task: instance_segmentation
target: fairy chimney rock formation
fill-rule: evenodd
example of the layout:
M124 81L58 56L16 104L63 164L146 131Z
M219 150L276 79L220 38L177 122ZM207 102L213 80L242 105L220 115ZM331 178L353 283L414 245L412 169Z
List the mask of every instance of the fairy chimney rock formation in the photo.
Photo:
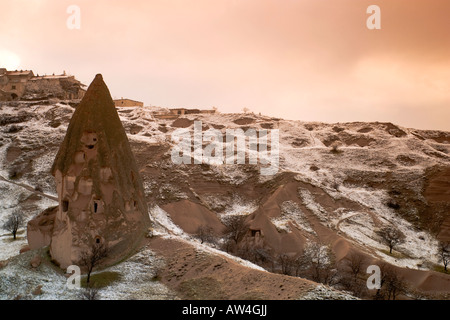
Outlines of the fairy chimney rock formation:
M103 244L108 247L108 256L115 261L122 259L133 251L150 224L141 178L124 129L118 115L109 91L100 74L98 74L90 85L80 104L76 109L69 124L66 135L53 164L52 173L56 179L59 207L54 222L50 251L52 258L63 268L78 263L82 254L90 251L94 245Z

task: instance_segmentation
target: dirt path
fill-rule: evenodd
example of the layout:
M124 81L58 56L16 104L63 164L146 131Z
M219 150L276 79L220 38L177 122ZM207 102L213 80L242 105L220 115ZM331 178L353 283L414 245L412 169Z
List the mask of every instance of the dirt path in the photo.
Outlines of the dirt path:
M336 228L337 230L343 232L340 229L340 224L346 220L360 214L362 214L362 212L353 212L353 213L346 216L345 215L339 219L339 220L336 225Z
M0 180L23 188L35 194L37 194L43 196L47 198L55 201L58 202L58 198L44 193L39 191L36 191L33 187L23 184L14 182L7 179L0 175Z

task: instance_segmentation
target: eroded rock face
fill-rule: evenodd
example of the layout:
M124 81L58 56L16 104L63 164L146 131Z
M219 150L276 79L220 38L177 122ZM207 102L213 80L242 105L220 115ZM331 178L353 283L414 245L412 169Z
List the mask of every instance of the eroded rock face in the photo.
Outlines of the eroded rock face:
M150 222L141 179L127 137L116 110L108 89L103 80L101 75L97 75L89 87L83 99L73 115L64 140L55 159L52 169L56 182L59 201L59 208L55 217L51 240L50 251L52 258L63 268L78 263L82 253L90 250L93 245L101 243L107 245L109 260L119 260L130 253L140 239L144 236Z
M38 215L28 222L27 227L27 238L29 245L30 249L34 250L40 248L50 245L52 237L54 222L56 214L58 210L58 206L54 207L51 207L38 214Z
M428 210L424 211L427 219L432 221L436 221L436 227L437 239L441 241L450 241L450 205L449 201L450 197L450 168L448 167L431 170L427 177L427 182L424 191L424 196L428 204Z

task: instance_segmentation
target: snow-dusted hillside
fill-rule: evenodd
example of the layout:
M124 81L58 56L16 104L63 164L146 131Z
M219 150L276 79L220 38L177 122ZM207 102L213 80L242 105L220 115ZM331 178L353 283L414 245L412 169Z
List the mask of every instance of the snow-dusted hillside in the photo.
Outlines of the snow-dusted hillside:
M176 119L161 119L153 117L154 108L118 108L119 114L140 167L152 219L158 234L193 243L197 241L183 230L183 225L175 226L170 215L162 209L165 205L187 199L205 208L222 221L229 215L246 215L252 225L264 234L263 240L275 256L283 250L298 255L302 248L293 249L282 242L291 239L303 243L307 240L342 239L374 258L383 260L400 267L422 270L429 270L439 263L437 237L448 214L450 199L438 201L432 196L447 191L439 191L433 181L439 181L440 170L447 170L450 166L450 133L402 128L389 123L350 123L328 124L285 120L250 114L189 114ZM24 215L26 221L50 206L57 205L55 185L50 170L74 108L62 103L44 105L14 102L0 105L0 226L14 210ZM277 174L272 176L260 175L261 164L229 164L175 165L171 158L171 152L177 145L171 134L182 128L193 134L195 121L201 121L204 132L209 128L219 130L224 134L227 129L279 130L279 166ZM20 249L26 245L26 231L22 228L15 242L5 230L0 231L0 261L18 257ZM405 241L395 248L397 255L390 255L375 230L383 225L394 225L406 236ZM111 288L103 293L117 299L123 287ZM203 249L216 254L221 254L217 249L202 245ZM254 268L261 268L237 258L238 262ZM120 272L126 273L127 266L123 265ZM12 272L0 267L0 272ZM284 174L292 175L287 181ZM121 297L133 295L129 292ZM159 288L167 294L166 288Z

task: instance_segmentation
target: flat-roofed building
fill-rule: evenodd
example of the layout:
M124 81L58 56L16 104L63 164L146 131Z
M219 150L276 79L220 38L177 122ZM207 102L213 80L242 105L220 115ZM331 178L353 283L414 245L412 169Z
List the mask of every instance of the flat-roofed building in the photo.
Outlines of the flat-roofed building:
M144 103L139 101L134 100L121 97L123 98L119 99L115 99L114 102L116 107L133 107L137 106L142 107L144 106Z

